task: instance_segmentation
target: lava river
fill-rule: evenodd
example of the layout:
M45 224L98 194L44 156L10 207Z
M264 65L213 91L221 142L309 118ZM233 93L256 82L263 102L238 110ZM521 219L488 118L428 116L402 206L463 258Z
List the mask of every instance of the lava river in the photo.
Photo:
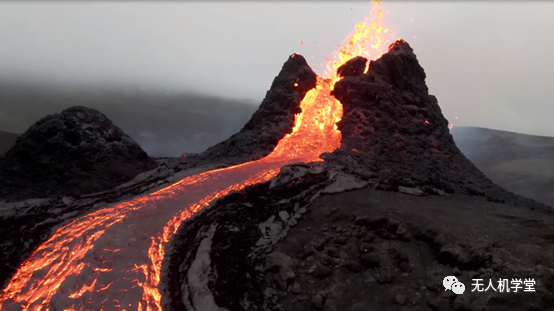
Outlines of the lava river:
M262 159L226 168L209 171L182 179L174 184L152 193L87 214L60 228L21 265L1 294L0 301L3 310L162 310L160 293L158 287L165 246L182 222L217 198L221 197L233 190L240 190L250 185L267 181L276 176L282 166L293 163L321 161L319 155L325 152L331 152L340 146L341 134L335 125L342 118L342 105L329 94L338 78L335 73L337 68L347 60L358 55L374 59L383 53L384 41L392 34L381 26L382 13L378 6L372 9L373 22L357 24L355 33L348 37L348 44L336 51L334 61L328 60L326 78L318 78L317 88L308 92L301 104L302 113L296 115L293 131L282 139L271 154Z

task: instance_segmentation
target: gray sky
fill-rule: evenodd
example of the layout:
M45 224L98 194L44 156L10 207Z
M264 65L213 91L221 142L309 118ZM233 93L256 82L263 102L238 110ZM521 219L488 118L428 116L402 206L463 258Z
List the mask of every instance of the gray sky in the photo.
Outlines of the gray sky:
M116 2L108 1L86 2L13 2L0 3L0 76L17 77L89 83L131 83L185 90L236 98L251 98L260 101L285 60L293 51L302 54L313 64L316 72L323 73L319 66L368 13L371 5L369 1L347 2L318 1L300 2L289 1L199 2L188 1L154 2ZM554 31L554 2L405 1L383 1L383 8L390 10L385 16L386 23L411 44L427 74L430 92L437 96L444 115L457 126L473 125L533 134L554 136L554 107L551 103L551 93L554 77L551 73L554 67L554 43L549 39Z

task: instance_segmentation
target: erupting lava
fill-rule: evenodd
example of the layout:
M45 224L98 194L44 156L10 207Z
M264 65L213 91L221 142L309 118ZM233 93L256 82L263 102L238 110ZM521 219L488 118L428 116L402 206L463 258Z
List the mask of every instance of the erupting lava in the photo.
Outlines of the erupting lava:
M267 181L277 175L282 166L292 163L322 161L319 157L322 153L331 152L340 146L341 134L336 125L342 116L342 106L330 93L338 79L336 69L354 56L363 56L374 60L385 52L385 41L391 42L393 34L382 26L382 10L378 5L371 8L371 23L356 24L356 32L348 37L348 44L338 50L333 61L329 60L324 79L318 76L317 87L308 92L300 105L303 112L296 115L293 131L280 140L272 153L262 159L226 168L209 171L182 179L174 184L150 194L85 215L60 228L29 257L20 267L0 296L1 310L89 310L162 310L159 286L162 260L164 256L165 246L182 222L214 200L234 190L240 190L250 185Z

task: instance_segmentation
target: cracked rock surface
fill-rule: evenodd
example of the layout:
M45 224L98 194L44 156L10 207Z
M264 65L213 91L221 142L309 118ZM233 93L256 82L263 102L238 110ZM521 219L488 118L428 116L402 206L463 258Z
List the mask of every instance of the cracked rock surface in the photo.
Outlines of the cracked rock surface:
M294 289L280 290L278 295L282 310L376 310L551 310L554 302L554 271L552 239L554 232L554 218L539 212L499 203L488 202L480 198L462 195L442 196L415 196L366 188L366 189L317 198L309 207L303 218L272 251L289 256L294 263ZM536 292L501 292L490 289L486 292L473 292L472 280L481 278L487 287L490 279L497 290L499 279L534 279ZM466 286L464 295L458 295L444 289L442 282L444 277L453 275Z

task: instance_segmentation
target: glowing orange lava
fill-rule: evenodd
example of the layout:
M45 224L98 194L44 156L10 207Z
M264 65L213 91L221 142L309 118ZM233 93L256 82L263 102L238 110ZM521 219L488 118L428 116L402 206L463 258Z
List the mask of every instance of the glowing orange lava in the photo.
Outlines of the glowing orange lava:
M341 134L336 125L342 116L342 105L330 94L337 80L336 69L354 56L363 56L374 60L385 52L386 43L391 43L393 34L382 25L383 14L378 3L372 9L370 17L372 23L364 22L357 24L354 33L347 38L347 44L335 52L333 61L329 60L324 78L318 78L316 88L308 92L301 104L302 113L296 115L293 131L281 139L271 154L262 159L222 169L214 170L187 177L169 186L150 194L105 208L81 217L60 228L29 257L20 267L0 296L0 303L3 311L14 304L21 310L163 310L159 287L162 262L165 252L165 246L184 220L208 205L211 201L248 186L267 181L276 176L282 166L292 163L322 161L319 157L322 153L331 152L340 146Z

